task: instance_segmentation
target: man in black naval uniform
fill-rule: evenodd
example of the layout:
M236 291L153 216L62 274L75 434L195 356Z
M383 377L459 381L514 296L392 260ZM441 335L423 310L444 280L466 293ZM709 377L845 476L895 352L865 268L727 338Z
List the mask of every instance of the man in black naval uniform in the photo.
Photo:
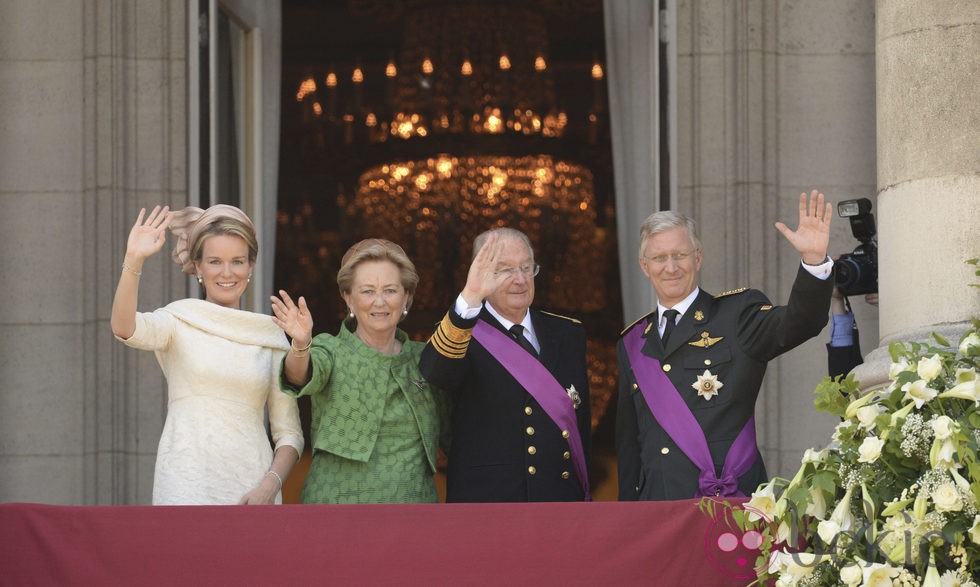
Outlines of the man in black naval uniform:
M754 409L768 361L817 335L826 323L834 279L829 279L834 264L827 256L831 206L816 189L810 195L800 194L800 224L795 232L780 222L775 226L803 257L786 306L774 306L760 291L744 288L712 296L697 286L702 254L693 219L668 210L650 215L641 226L639 264L657 292L658 309L628 326L618 344L619 389L616 430L620 500L678 500L710 495L748 495L769 478L755 441Z
M590 447L591 423L585 356L586 338L581 322L530 308L534 295L534 278L539 268L534 262L533 251L527 236L515 229L501 228L481 233L474 242L475 253L464 289L423 350L420 361L421 372L430 383L452 393L452 441L448 456L447 502L499 502L580 501L588 499L588 459Z

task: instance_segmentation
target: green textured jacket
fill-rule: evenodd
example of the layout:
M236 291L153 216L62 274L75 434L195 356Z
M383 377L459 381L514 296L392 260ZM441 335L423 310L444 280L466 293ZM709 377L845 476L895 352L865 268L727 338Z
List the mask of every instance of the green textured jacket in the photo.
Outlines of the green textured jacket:
M398 329L395 337L403 343L400 353L391 357L368 347L344 323L335 337L325 333L314 337L310 351L312 373L310 381L300 389L289 383L280 368L280 387L283 392L294 397L309 395L312 401L311 437L314 449L326 451L351 460L367 462L372 454L377 440L388 394L383 391L387 385L397 385L407 399L415 418L431 470L435 471L437 451L442 437L445 446L448 442L448 407L445 394L427 383L417 367L424 343L409 340L405 332Z

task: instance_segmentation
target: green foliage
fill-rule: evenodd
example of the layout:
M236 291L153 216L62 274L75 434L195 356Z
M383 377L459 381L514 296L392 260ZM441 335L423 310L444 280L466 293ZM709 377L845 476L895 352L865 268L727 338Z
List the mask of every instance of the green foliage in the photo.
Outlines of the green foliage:
M725 517L743 531L754 528L764 535L759 568L771 569L758 577L759 583L812 586L854 584L856 568L895 580L897 584L930 584L939 576L967 587L980 573L980 462L980 386L977 378L980 355L980 320L974 318L971 329L954 346L946 337L934 332L927 342L893 343L888 347L892 362L887 386L862 396L854 376L822 380L814 392L816 409L841 417L830 445L820 451L808 450L793 480L776 479L759 487L745 508L750 512L772 512L772 518L737 514L738 509L726 504L731 513ZM715 517L723 507L715 500L709 506L702 500L702 511ZM793 558L791 545L808 544L807 549Z

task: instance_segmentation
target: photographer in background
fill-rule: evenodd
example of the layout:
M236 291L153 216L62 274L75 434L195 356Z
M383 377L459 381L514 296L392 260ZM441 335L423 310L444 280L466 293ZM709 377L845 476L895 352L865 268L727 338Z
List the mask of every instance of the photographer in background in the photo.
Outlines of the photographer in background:
M848 297L863 294L867 303L877 306L878 300L876 225L869 198L861 198L839 202L838 215L849 219L853 236L862 243L851 253L834 257L835 285L832 291L831 304L831 338L827 345L828 355L828 373L831 377L844 376L863 361L859 341L858 330Z
M828 357L828 374L833 378L839 376L845 376L857 366L863 363L863 356L860 349L859 332L852 309L848 300L837 287L833 288L831 300L831 337L827 345ZM878 293L869 293L864 296L866 302L874 306L878 306Z

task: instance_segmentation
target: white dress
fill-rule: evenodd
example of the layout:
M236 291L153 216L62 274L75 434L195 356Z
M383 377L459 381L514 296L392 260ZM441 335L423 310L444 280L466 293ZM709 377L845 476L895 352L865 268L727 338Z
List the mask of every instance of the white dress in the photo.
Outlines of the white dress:
M243 495L258 485L269 469L273 456L265 423L265 407L268 407L269 427L275 447L290 445L302 454L304 444L296 401L278 390L280 363L288 347L286 336L272 321L271 316L222 307L202 300L183 299L150 313L137 313L135 333L123 343L135 348L154 351L168 383L168 411L157 453L153 490L153 504L210 505L237 504Z

